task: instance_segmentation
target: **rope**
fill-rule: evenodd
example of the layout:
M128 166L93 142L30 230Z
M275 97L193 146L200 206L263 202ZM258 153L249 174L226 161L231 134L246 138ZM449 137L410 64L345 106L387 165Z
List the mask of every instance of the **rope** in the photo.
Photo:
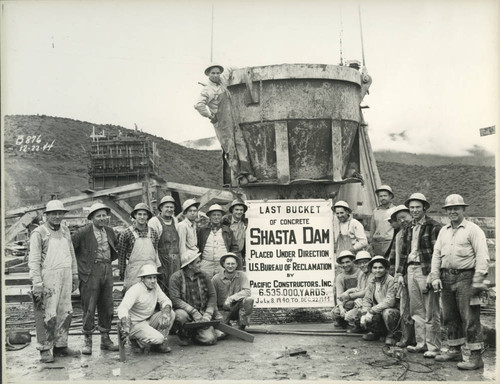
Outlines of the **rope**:
M382 353L390 359L389 361L385 360L378 360L371 362L365 363L376 368L382 368L384 369L395 366L402 366L404 369L403 373L397 378L397 381L405 380L406 376L408 372L419 373L430 373L434 372L434 371L431 365L422 363L409 359L404 355L401 359L395 358L390 354L388 345L387 346L382 347ZM411 363L424 368L422 370L418 370L411 366Z

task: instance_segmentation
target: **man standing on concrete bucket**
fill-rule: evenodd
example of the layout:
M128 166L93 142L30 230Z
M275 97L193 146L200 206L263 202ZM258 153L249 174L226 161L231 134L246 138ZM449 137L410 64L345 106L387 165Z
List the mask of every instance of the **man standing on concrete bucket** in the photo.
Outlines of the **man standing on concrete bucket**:
M233 68L229 67L225 68L218 64L211 64L204 71L205 75L208 76L208 84L204 86L194 107L199 112L201 116L208 118L214 126L217 137L224 151L228 157L228 163L231 169L239 181L242 186L256 181L250 160L247 145L242 132L239 126L239 122L234 119L235 114L230 111L232 117L231 122L222 122L218 120L217 114L221 101L225 99L225 103L231 103L231 96L227 88L227 84L233 72ZM229 104L227 108L233 108Z
M32 282L32 295L34 303L35 318L37 333L37 338L41 355L41 362L46 363L54 362L54 357L77 356L81 353L68 347L68 331L71 323L72 315L71 293L78 288L78 275L76 259L69 229L61 224L64 214L68 211L60 200L52 200L47 204L45 212L47 221L32 232L30 239L30 249L28 265L30 278Z
M101 334L101 343L100 348L104 350L117 351L119 346L112 342L109 336L113 315L113 277L111 264L117 257L116 246L117 242L115 234L112 228L105 225L109 218L110 208L101 203L96 203L91 206L87 218L92 222L73 234L72 239L78 264L78 269L80 284L79 288L81 297L83 317L84 346L81 353L88 355L92 354L92 335L95 329L94 317L97 307L98 313L98 328Z

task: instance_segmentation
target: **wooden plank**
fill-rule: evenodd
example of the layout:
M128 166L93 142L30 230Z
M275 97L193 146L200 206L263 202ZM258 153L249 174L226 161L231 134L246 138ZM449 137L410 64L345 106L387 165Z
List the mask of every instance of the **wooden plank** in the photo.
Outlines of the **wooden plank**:
M103 203L110 208L112 213L120 220L126 224L129 225L131 224L131 220L130 213L128 212L112 200L113 199L107 198L102 198Z
M122 200L117 200L115 199L116 204L120 206L123 209L130 214L133 210L133 206L132 208L126 201Z
M286 121L276 121L274 125L275 133L275 145L276 157L277 175L278 183L286 185L290 183L290 162L289 157L288 134L288 129Z
M232 194L230 199L227 198L229 197L226 192L227 191L217 190L211 189L206 193L199 198L200 204L200 209L202 209L206 206L210 205L214 200L223 204L230 202L235 198Z
M197 196L201 196L205 194L211 190L219 192L219 197L228 201L233 199L233 195L231 192L227 191L207 188L171 182L166 182L165 187L169 190L177 192L183 192L192 195Z
M341 121L333 119L331 121L332 151L332 163L333 181L342 181L343 177L342 171L343 159L342 136Z
M186 323L183 325L183 329L195 329L208 327L212 326L216 326L221 322L217 321L207 321L205 322L194 322Z
M6 231L5 236L5 243L9 243L14 240L17 235L21 232L26 229L26 228L38 215L38 211L32 211L26 213L12 226Z
M241 339L248 342L253 342L255 337L255 336L246 332L230 326L226 324L222 323L220 323L215 326L215 328L225 333L232 335Z

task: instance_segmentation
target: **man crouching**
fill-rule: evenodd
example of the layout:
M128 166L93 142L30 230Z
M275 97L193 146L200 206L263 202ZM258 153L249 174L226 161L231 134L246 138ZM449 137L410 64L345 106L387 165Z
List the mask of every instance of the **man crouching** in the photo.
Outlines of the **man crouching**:
M229 324L230 320L238 320L239 329L244 330L249 324L249 316L253 309L254 300L250 296L250 287L248 278L244 272L236 269L241 267L241 261L239 257L233 253L227 253L220 258L220 264L225 270L215 275L212 279L217 295L217 305L222 317L222 322Z
M125 337L129 336L132 345L147 353L150 349L157 352L163 353L167 353L171 351L167 344L167 337L175 318L175 313L172 309L172 302L163 292L160 288L157 282L157 277L158 273L156 267L150 264L146 264L141 269L139 274L140 282L134 284L127 290L123 299L117 310L118 317L120 320L122 328L122 333L121 337ZM162 310L155 312L155 309L157 302Z
M216 307L216 293L211 279L201 271L201 264L200 253L195 250L189 250L181 254L181 269L173 274L170 279L169 289L176 315L175 327L179 338L179 345L184 346L189 345L192 339L198 343L204 345L212 345L217 343L217 336L213 326L186 330L183 327L185 323L196 322L206 322L211 321Z

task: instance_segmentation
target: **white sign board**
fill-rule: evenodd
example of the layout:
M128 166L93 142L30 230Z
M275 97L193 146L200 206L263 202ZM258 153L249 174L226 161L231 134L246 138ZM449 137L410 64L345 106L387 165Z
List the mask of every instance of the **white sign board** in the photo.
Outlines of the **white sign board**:
M333 306L334 259L333 254L333 216L331 200L306 199L308 200L283 200L247 201L248 209L246 215L248 222L246 237L246 265L252 293L257 308L289 307L322 307Z

